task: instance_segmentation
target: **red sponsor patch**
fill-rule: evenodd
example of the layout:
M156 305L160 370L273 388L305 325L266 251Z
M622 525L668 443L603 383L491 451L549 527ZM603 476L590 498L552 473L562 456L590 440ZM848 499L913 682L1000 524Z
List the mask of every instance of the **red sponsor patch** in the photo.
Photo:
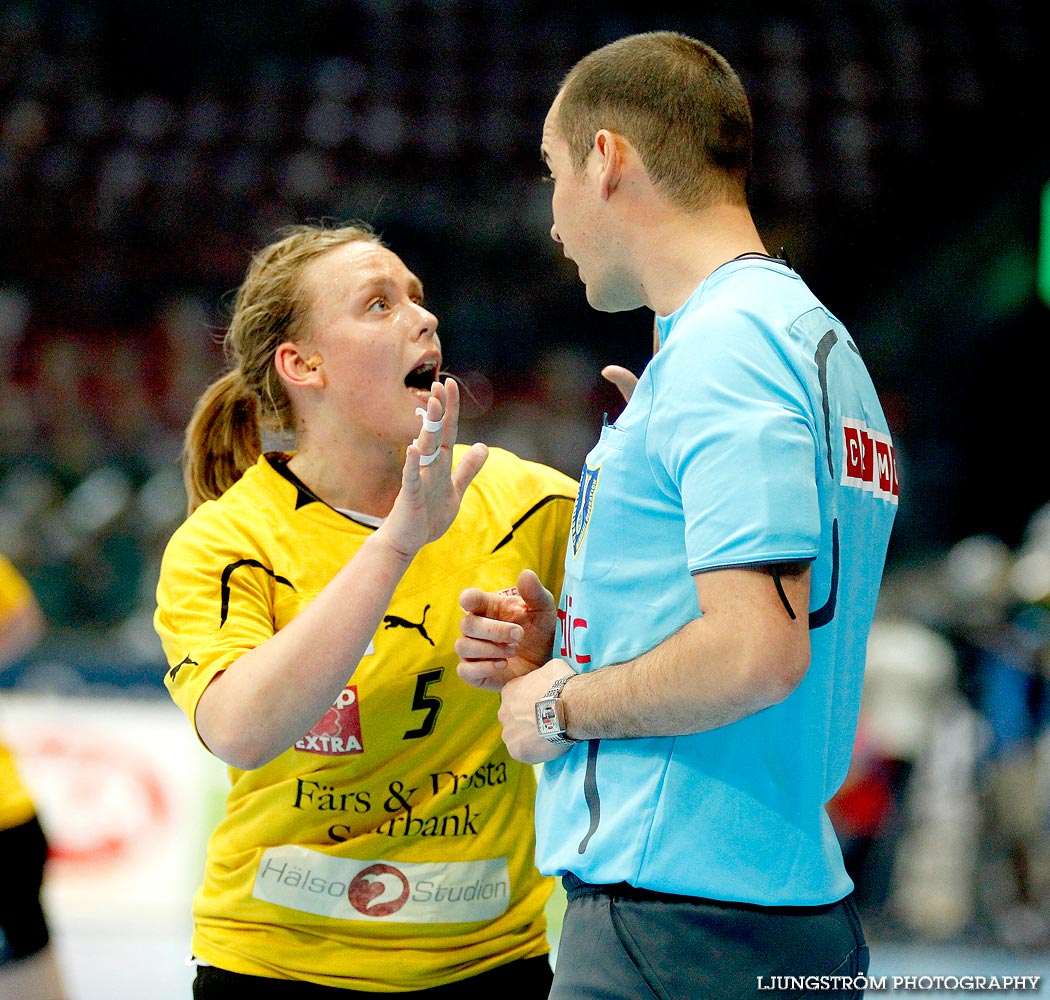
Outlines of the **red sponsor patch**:
M863 489L894 504L898 503L899 491L895 453L891 439L888 434L868 428L863 421L851 418L843 418L843 441L844 447L842 484Z
M295 744L295 749L306 752L330 756L336 756L363 753L363 746L360 713L356 686L350 685L345 688L328 712L314 725L308 733Z

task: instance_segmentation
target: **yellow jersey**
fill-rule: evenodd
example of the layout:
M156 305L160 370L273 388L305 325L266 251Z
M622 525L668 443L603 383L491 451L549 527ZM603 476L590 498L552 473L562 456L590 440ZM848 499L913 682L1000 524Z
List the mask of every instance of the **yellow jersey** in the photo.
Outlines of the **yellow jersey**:
M398 586L381 627L330 711L281 756L252 772L230 768L225 815L209 839L204 880L194 899L193 955L229 971L377 992L420 990L460 980L515 960L548 952L544 906L554 886L534 868L534 769L510 759L502 742L498 694L475 689L457 678L458 593L472 585L495 591L514 584L522 568L533 568L548 589L558 595L576 485L564 474L493 447L448 532L419 551ZM311 601L375 530L319 501L287 468L288 455L271 452L218 499L204 503L177 529L164 551L154 623L167 654L167 689L191 721L207 684L243 653L267 640Z
M30 793L19 775L13 754L8 747L0 742L0 830L10 829L29 821L35 814L35 808ZM4 628L9 618L19 612L32 598L32 592L28 584L11 562L0 555L0 631Z

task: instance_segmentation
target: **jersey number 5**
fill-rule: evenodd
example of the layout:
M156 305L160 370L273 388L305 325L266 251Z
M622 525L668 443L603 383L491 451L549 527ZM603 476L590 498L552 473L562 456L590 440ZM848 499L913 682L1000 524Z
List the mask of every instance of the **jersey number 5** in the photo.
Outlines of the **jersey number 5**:
M427 713L419 727L408 731L402 736L405 740L422 738L430 735L435 726L438 713L442 705L442 700L438 697L427 693L430 686L440 681L444 671L444 667L433 670L426 671L418 675L412 705L412 711L423 711Z

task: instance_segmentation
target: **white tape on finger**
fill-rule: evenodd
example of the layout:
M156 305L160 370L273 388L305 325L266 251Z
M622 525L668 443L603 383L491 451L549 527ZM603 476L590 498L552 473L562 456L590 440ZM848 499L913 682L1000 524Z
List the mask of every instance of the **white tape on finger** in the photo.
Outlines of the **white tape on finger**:
M422 430L432 432L440 431L443 427L444 415L439 420L435 421L430 420L427 416L427 410L417 407L415 412L422 417Z
M421 456L419 461L420 467L428 466L436 460L440 454L441 449L440 447L431 454Z

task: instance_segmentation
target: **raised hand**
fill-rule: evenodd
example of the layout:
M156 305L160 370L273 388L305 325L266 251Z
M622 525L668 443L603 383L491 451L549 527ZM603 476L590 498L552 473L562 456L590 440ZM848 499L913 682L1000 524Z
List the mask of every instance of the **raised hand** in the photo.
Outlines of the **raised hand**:
M458 512L464 493L487 459L487 446L475 443L452 469L452 450L456 440L460 408L459 387L451 377L443 383L434 381L419 436L407 448L401 488L390 513L379 531L385 534L389 544L410 559L424 545L438 538L449 528Z
M477 687L490 690L500 690L507 681L528 673L545 664L551 657L556 617L555 599L532 570L522 570L515 587L494 594L475 588L466 589L460 596L460 605L465 613L461 623L461 637L455 641L455 649L460 658L456 671L463 680Z

